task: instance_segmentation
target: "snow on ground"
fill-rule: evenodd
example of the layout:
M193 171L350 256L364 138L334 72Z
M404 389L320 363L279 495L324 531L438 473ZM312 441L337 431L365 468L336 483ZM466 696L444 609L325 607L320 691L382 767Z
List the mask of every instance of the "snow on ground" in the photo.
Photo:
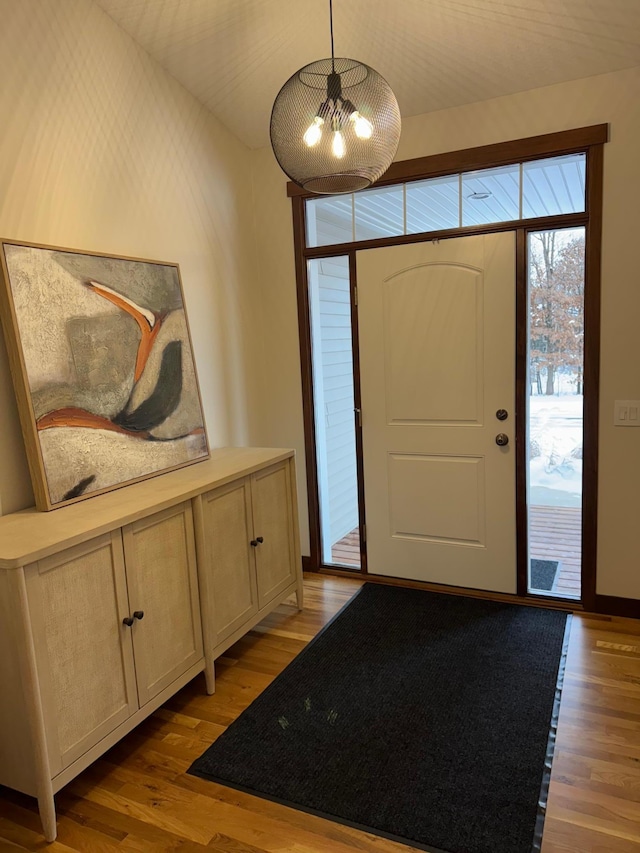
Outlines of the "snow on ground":
M575 394L561 394L552 396L536 395L529 397L530 451L529 474L529 505L581 507L582 479L583 408L583 396Z

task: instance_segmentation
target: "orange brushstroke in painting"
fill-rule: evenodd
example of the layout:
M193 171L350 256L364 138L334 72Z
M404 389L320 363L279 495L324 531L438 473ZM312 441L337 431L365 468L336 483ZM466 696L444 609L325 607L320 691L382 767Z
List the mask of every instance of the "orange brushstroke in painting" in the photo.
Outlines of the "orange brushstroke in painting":
M153 436L147 431L138 431L128 430L114 423L107 418L76 407L64 407L45 414L35 421L38 431L60 427L77 427L107 430L131 437L149 440ZM204 435L204 427L197 427L184 435L174 437L178 439L188 436Z
M127 313L135 320L141 331L141 339L138 349L134 373L134 381L137 382L142 374L155 340L165 318L156 314L156 323L152 327L148 319L132 305L114 293L100 288L95 282L85 282L87 287L100 296L110 301L119 308Z
M129 436L147 440L151 435L147 432L132 432L121 427L104 417L76 407L64 407L41 416L36 422L37 430L61 427L78 427L107 430Z

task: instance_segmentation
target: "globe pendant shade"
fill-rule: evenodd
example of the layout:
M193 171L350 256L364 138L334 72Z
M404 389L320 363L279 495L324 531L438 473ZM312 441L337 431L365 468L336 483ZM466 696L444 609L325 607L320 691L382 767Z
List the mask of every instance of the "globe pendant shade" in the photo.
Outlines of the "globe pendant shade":
M349 193L366 188L381 177L391 164L399 143L401 123L400 112L395 96L385 79L369 66L347 58L318 60L300 69L284 84L274 102L270 125L271 144L278 163L291 180L308 191L320 194Z

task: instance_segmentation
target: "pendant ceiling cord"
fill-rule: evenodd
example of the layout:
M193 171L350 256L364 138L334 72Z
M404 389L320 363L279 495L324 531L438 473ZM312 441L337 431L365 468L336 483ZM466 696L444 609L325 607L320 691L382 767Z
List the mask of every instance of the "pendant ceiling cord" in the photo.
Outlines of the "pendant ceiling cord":
M357 60L335 56L333 14L333 0L328 0L330 23L331 56L311 63L296 71L283 86L275 99L271 114L270 129L271 144L278 163L286 174L301 187L311 193L330 195L355 192L371 185L387 170L397 150L401 121L397 100L387 82L374 69ZM343 86L348 96L343 95Z
M332 67L332 71L335 72L334 49L333 19L332 10L332 0L329 0L330 14L330 29L331 49Z

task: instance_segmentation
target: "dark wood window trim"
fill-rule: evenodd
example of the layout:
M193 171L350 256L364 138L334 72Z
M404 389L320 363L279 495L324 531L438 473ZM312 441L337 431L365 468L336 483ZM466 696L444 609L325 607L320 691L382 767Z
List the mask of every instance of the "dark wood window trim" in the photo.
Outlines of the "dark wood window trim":
M527 470L526 444L528 312L528 235L533 232L574 227L578 225L585 225L585 294L584 309L585 359L584 368L583 455L585 460L592 459L592 465L583 466L583 480L581 579L581 601L585 609L594 611L595 599L597 516L597 465L599 386L599 318L600 274L599 251L595 262L589 255L589 237L587 231L593 216L581 222L569 223L562 217L542 228L528 224L516 230L516 410L518 414L516 422L516 490L519 497L525 494ZM528 508L525 500L516 501L517 555L517 594L522 597L528 596ZM602 146L597 146L589 155L588 163L602 157ZM587 175L587 195L589 191L589 175ZM545 599L536 592L535 599ZM591 175L597 175L597 168Z
M541 217L524 220L514 220L477 226L466 226L443 230L379 238L362 241L306 248L304 252L305 259L312 259L345 255L355 250L359 251L374 248L408 244L473 235L486 234L508 231L514 231L524 224L532 230L543 230L557 227L558 220L563 222L562 227L578 227L587 223L587 213L564 214L560 217L556 216Z
M559 155L581 152L595 145L601 145L608 141L608 123L591 126L450 152L443 153L392 163L388 170L374 186L379 187L478 169L483 169ZM287 182L287 194L292 197L315 198L319 196L304 190L293 182Z
M352 250L349 254L349 265L351 300L351 317L353 361L354 405L358 413L361 409L361 395L359 345L359 331L357 311L357 280L356 251ZM358 425L358 418L356 418L356 446L358 485L359 519L359 530L361 554L360 573L364 575L368 573L366 532L365 523L364 472L362 434L362 430Z
M527 309L526 288L526 236L529 231L584 226L586 230L585 287L585 385L584 418L585 458L591 462L583 467L582 607L593 612L613 612L611 597L596 595L598 401L600 323L600 276L603 186L603 144L608 140L608 124L598 125L395 163L375 186L395 184L476 169L485 169L513 163L580 152L587 152L586 212L497 223L475 228L458 228L420 234L311 248L306 247L305 199L317 197L290 183L287 188L292 204L303 398L310 538L310 555L304 569L342 574L354 572L322 565L316 458L307 266L307 259L348 255L351 279L352 326L354 346L354 374L355 406L360 407L357 310L355 299L356 252L369 248L509 230L516 233L517 268L516 272L517 354L521 374L526 360L526 323L523 337L523 318ZM527 509L520 500L516 508L519 545L518 560L518 599L527 600L526 562L528 558L526 541ZM526 427L521 417L516 425L518 440L516 475L518 492L522 495L526 458L523 438ZM364 519L364 511L361 431L356 429L358 464L361 532ZM522 412L527 374L516 376L517 407ZM626 599L617 599L616 612L625 613L630 610ZM360 571L366 574L366 542L363 536L363 563ZM566 604L576 610L576 603L570 602ZM551 605L559 599L548 599ZM536 601L546 600L536 595Z
M527 367L529 302L528 295L528 245L526 228L520 226L516 231L516 297L516 384L515 395L516 417L515 427L516 439L515 453L516 457L516 483L517 589L518 596L526 596L528 588L528 575L529 547L528 536L529 526L527 501L521 498L526 494L527 466Z
M588 149L586 195L587 209L591 213L586 227L585 288L584 322L585 336L584 388L592 388L592 393L585 395L583 416L584 430L584 459L588 461L588 465L583 465L583 527L582 550L582 601L585 609L592 611L611 612L611 602L599 601L596 594L597 572L597 533L599 394L601 274L601 256L603 193L603 145L593 145Z

